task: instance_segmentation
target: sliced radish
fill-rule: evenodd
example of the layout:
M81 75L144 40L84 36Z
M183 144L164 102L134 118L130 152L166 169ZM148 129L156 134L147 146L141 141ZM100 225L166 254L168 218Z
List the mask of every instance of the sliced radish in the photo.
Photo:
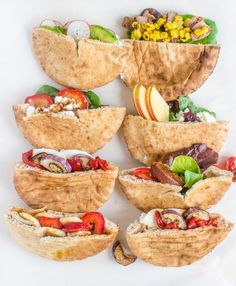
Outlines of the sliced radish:
M40 26L47 26L54 27L56 26L63 27L62 23L60 21L56 20L48 19L43 20L40 24Z
M78 39L89 38L90 36L90 28L88 24L84 21L80 20L75 20L70 22L65 25L65 28L67 28L67 35L69 35L73 37L75 39L80 40Z

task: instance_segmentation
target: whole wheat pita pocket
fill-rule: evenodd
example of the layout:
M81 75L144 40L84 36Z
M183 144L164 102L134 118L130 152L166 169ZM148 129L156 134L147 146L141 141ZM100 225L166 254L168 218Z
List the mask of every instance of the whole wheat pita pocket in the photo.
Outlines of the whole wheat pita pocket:
M32 39L34 51L41 66L48 76L58 83L62 85L79 89L93 89L104 85L110 82L119 76L123 68L124 60L127 55L126 47L97 41L88 39L81 39L78 43L71 37L38 27L33 29Z
M166 101L177 99L180 96L189 94L198 89L207 79L214 70L220 53L220 45L211 45L172 43L165 43L129 40L123 41L130 46L129 56L126 60L126 63L122 71L121 77L125 84L130 88L134 88L135 85L140 84L146 86L155 85L162 96Z
M106 219L105 221L106 233L104 234L94 234L87 236L71 236L60 237L46 236L43 227L37 227L26 224L24 220L18 215L18 211L29 211L19 208L13 207L8 210L5 216L5 219L13 237L16 241L28 250L41 256L59 261L80 260L97 254L109 247L115 240L119 230L118 226ZM59 215L56 212L49 211L52 215ZM34 210L34 212L38 210Z
M232 182L233 173L223 170L216 167L211 166L203 173L205 178L194 184L185 194L181 194L182 187L168 184L163 184L150 180L145 180L139 179L129 174L135 169L125 170L121 171L118 177L121 188L128 200L137 208L145 212L147 212L155 208L180 208L197 207L203 209L207 209L216 204L221 200L225 193L229 188Z
M86 212L95 210L102 206L110 197L113 191L118 171L117 167L109 163L109 170L105 171L99 170L94 170L70 173L66 174L59 174L46 171L28 166L21 161L14 166L14 182L15 188L18 194L23 201L32 208L40 208L44 206L51 210L66 212Z
M146 262L160 266L172 266L177 267L190 264L201 259L216 247L220 242L224 240L233 227L233 224L227 221L221 216L218 214L211 214L211 217L217 219L218 226L216 227L211 226L203 227L187 230L163 230L155 229L157 230L150 229L143 232L142 226L138 221L129 225L126 236L128 244L133 254Z
M127 146L132 157L144 163L149 165L158 160L165 154L173 152L196 143L204 143L209 147L218 152L221 148L228 134L229 124L227 121L219 121L212 123L198 122L190 123L168 122L159 122L148 120L146 120L139 116L128 115L125 118L123 125L124 135Z
M78 110L76 112L76 116L72 117L55 113L40 113L27 116L26 113L26 109L27 105L23 104L13 106L13 108L17 124L26 139L34 146L40 148L49 148L58 150L65 149L79 149L90 153L94 153L103 147L119 129L123 121L125 115L126 109L119 107L105 107L96 109Z

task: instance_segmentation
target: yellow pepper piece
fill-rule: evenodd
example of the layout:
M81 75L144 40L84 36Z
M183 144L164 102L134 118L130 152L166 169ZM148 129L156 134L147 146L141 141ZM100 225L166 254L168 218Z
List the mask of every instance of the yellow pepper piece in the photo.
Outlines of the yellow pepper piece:
M170 31L170 35L172 39L177 38L179 37L179 33L177 29L174 29Z
M185 39L188 40L192 39L191 38L191 34L190 33L186 33L185 35Z
M173 24L173 29L177 29L179 27L179 23L176 21L174 21Z
M149 35L150 42L151 41L156 42L157 40L157 38L155 34L153 33Z
M140 29L141 27L140 23L139 23L135 21L135 22L132 23L132 28L136 29Z
M188 18L186 20L185 18L184 25L187 26L188 24L188 22L192 19Z
M190 32L192 30L188 27L187 27L185 28L184 29L185 32Z
M176 15L175 18L176 21L182 21L183 19L184 18L180 15Z
M131 34L131 39L134 40L139 40L142 36L142 34L140 30L136 29L137 30L133 30Z
M160 34L161 38L162 39L167 39L168 37L168 33L166 32L161 32L161 36Z
M167 22L165 25L166 31L173 29L173 23L171 22Z
M210 30L205 26L204 25L201 29L203 33L204 34L205 34Z
M185 37L185 30L180 30L179 32L179 36L181 39Z
M203 33L201 29L196 29L194 32L195 35L197 36L201 36Z
M143 34L143 39L147 41L151 40L150 39L150 35L146 30Z
M161 39L161 32L159 31L154 31L153 33L155 36L157 40L157 41Z

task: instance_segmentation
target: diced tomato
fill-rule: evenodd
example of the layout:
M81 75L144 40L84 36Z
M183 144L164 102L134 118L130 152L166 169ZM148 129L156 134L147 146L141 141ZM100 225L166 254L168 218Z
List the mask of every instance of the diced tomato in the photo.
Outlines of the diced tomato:
M165 229L179 229L178 224L175 222L171 222L165 225Z
M31 161L30 159L31 159L33 155L33 151L32 149L22 154L22 161L27 165L32 167L36 167L44 170L44 167L37 163Z
M50 217L41 216L37 217L37 218L41 226L48 227L56 228L58 229L62 229L63 226L59 219L60 218Z
M162 219L161 215L159 211L155 211L155 220L156 224L160 229L164 229L165 228L165 224Z
M89 102L86 96L83 92L73 89L67 88L62 90L57 93L57 96L61 96L70 98L74 98L79 106L80 109L88 109L89 107Z
M97 156L95 159L90 159L88 163L90 168L93 170L100 169L104 170L102 171L107 171L108 169L108 162L105 160L104 160Z
M73 173L74 172L78 171L82 171L84 170L82 160L78 157L80 156L76 156L76 155L72 157L73 158L68 159L69 164L71 165Z
M37 108L37 107L42 108L48 107L54 103L54 100L49 95L45 94L34 94L36 95L26 97L24 101L24 103L27 103Z
M91 225L92 231L97 234L101 234L105 232L105 220L102 214L94 211L95 212L91 212L87 213L81 217L81 219L83 222L84 223Z
M225 168L233 173L234 173L234 176L233 181L236 182L236 157L229 157L226 162Z
M149 168L145 168L145 167L143 168L138 168L131 172L131 175L136 177L140 179L149 180L155 180L152 175L151 173L151 169Z
M217 224L211 219L207 220L203 220L193 217L187 222L187 229L193 229L198 227L202 227L211 225L213 226L217 226Z

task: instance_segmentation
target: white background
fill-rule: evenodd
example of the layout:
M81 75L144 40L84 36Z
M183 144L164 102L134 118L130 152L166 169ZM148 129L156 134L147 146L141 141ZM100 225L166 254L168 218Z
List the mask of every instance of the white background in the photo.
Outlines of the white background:
M231 129L227 142L221 152L224 156L236 154L236 123L235 119L236 107L236 90L235 86L236 76L236 27L235 23L236 9L236 0L195 0L135 1L119 0L115 1L101 0L50 0L46 1L40 0L0 0L0 25L1 29L0 58L0 197L0 286L22 285L47 286L56 285L61 286L82 285L111 285L115 286L138 285L152 286L187 285L236 285L236 244L235 240L236 230L232 231L228 238L210 254L201 261L190 266L179 268L162 268L153 266L138 260L127 268L115 263L109 249L96 256L82 261L68 262L55 262L34 255L19 246L10 236L3 220L3 214L10 205L24 205L15 192L12 182L12 168L14 163L21 158L21 153L31 147L22 136L16 127L12 111L12 105L22 102L26 96L32 95L41 84L54 84L44 73L38 64L32 50L31 43L31 28L37 25L45 18L53 18L65 22L74 19L85 19L91 24L99 24L109 27L121 35L123 33L120 23L123 16L140 13L143 8L150 7L156 8L163 12L170 10L175 10L181 13L191 13L211 18L217 21L219 32L218 39L222 46L220 58L214 73L204 85L192 96L196 103L217 112L219 118L231 120ZM107 217L121 225L121 236L124 241L124 233L126 226L139 215L138 211L128 203L117 186L111 198L101 210ZM129 112L134 111L131 93L118 79L110 84L97 90L104 103L127 107ZM112 161L122 168L127 168L138 164L130 158L124 142L121 130L99 153L102 157ZM236 189L235 184L218 205L213 209L221 212L235 223L236 219Z

